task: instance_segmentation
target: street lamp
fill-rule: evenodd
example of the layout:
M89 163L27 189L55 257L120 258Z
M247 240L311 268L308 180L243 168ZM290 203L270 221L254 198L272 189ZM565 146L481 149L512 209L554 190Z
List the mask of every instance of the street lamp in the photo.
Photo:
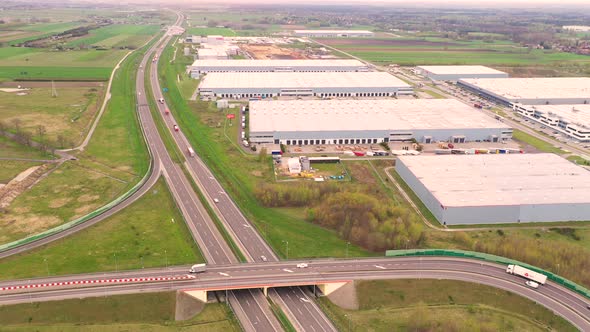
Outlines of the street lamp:
M118 272L118 263L116 253L113 254L115 260L116 268L116 272Z
M281 242L285 243L286 249L286 259L288 260L289 247L288 246L289 242L284 240L284 241Z

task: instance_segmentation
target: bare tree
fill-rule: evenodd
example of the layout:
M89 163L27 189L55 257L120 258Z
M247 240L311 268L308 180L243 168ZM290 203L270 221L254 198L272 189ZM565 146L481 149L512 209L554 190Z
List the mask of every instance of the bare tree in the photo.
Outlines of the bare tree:
M22 122L19 118L15 118L11 120L11 121L15 129L15 132L18 134L20 131L21 126Z
M25 131L18 133L18 136L22 139L22 143L30 147L31 145L32 147L32 134L29 132Z
M0 121L0 132L5 132L8 127L8 126L4 121Z
M57 137L57 143L59 147L63 149L65 147L66 143L66 138L61 134L60 133Z
M36 129L37 130L37 134L40 142L43 147L44 144L44 137L46 133L46 127L42 125L38 125Z

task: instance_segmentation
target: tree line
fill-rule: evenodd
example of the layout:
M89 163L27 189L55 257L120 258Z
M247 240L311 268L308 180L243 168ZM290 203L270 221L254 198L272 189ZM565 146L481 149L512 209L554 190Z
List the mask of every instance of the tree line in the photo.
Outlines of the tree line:
M44 152L53 154L57 148L64 148L69 146L73 146L73 143L63 135L59 134L54 141L46 136L47 130L45 126L41 125L36 126L33 131L22 129L22 121L18 118L14 118L10 121L10 125L4 121L0 121L0 134L10 138L23 145L39 149Z

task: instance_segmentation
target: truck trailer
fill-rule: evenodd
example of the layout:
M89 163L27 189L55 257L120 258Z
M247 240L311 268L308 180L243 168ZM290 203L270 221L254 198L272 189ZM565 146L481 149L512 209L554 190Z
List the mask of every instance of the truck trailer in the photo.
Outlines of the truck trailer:
M202 273L206 271L206 264L202 263L204 264L196 264L191 267L189 271L191 273Z
M189 146L188 148L188 152L189 156L193 157L195 156L195 152L193 148Z
M506 272L510 274L512 274L520 276L536 282L542 285L546 284L547 276L531 270L517 265L512 265L512 264L507 266Z

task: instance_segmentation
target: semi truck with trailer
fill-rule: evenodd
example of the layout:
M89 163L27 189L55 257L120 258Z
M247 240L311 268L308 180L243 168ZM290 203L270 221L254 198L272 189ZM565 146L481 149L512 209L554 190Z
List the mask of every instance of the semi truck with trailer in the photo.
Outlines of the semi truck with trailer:
M196 264L191 267L189 271L191 273L202 273L206 271L206 264L202 263L203 264Z
M517 275L526 278L542 285L546 284L547 276L542 274L523 267L516 265L511 264L507 266L506 272L510 274Z

